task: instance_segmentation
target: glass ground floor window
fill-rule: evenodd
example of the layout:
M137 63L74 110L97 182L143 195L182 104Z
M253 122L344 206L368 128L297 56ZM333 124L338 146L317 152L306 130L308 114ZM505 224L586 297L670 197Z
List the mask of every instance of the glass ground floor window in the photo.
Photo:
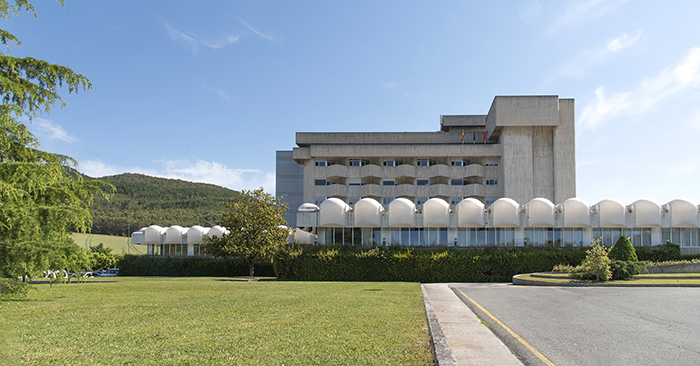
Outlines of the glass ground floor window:
M698 229L696 228L662 228L662 243L670 242L681 246L688 247L696 247L700 246Z
M160 244L160 255L169 256L187 256L187 244Z
M351 245L377 245L381 244L381 230L378 228L319 228L317 233L323 232L326 244Z
M622 235L629 238L633 246L652 246L651 228L594 228L592 231L592 240L594 241L600 238L601 240L601 244L608 247L612 247Z

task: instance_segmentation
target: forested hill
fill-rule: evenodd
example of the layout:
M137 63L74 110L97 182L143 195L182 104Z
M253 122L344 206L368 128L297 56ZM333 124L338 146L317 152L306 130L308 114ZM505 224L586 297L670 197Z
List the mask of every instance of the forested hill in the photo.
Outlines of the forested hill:
M188 182L180 180L153 177L139 174L126 173L118 175L96 178L114 185L117 191L110 201L99 199L90 207L93 218L92 232L96 234L119 235L128 235L144 226L155 225L166 227L174 225L179 225L185 227L196 225L208 227L216 225L225 207L222 203L237 195L237 191L209 184Z

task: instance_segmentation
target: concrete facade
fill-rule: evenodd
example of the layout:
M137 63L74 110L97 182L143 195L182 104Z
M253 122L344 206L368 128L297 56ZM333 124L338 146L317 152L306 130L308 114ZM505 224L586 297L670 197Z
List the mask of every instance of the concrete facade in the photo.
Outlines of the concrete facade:
M280 150L277 154L277 195L290 204L290 213L294 208L292 204L306 202L319 204L328 198L338 198L351 205L363 198L373 198L386 207L395 198L405 198L420 206L430 198L440 198L453 206L465 198L474 198L488 205L503 197L508 197L520 202L526 202L538 196L556 202L561 202L576 195L575 164L574 99L561 99L557 96L498 96L494 100L487 115L440 116L441 129L437 132L321 133L297 132L296 146L292 152ZM301 172L294 170L292 161L296 163Z

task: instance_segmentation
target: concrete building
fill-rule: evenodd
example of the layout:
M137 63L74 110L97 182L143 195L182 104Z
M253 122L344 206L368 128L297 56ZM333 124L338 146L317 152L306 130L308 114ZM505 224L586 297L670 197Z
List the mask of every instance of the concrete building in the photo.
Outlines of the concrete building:
M421 207L430 198L440 198L454 206L465 198L473 198L488 205L505 196L523 203L540 196L556 203L576 196L574 103L573 99L561 99L557 96L498 96L494 100L487 115L440 116L440 132L333 133L301 132L296 134L296 147L291 151L277 151L277 195L289 204L290 211L286 218L291 227L296 227L293 209L305 202L319 204L328 198L336 198L353 205L362 198L373 198L385 207L398 198L404 198Z

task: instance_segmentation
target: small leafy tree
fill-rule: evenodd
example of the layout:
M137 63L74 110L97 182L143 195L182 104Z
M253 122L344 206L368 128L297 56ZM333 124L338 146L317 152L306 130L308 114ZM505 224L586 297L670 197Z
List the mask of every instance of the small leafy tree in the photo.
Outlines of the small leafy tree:
M588 250L586 257L580 266L576 267L572 272L573 275L581 279L587 280L604 281L610 280L612 276L611 267L611 262L608 257L609 249L600 244L601 239L599 238L592 243L591 249Z
M271 259L273 254L286 243L289 234L288 230L279 226L287 224L282 215L287 211L287 203L281 203L281 198L270 195L260 188L252 191L244 190L236 197L231 199L228 203L223 204L229 209L222 214L220 225L228 229L225 234L203 239L203 246L207 253L219 257L233 256L245 261L249 267L249 275L253 277L255 264L262 260Z
M107 269L112 268L116 265L119 260L123 258L123 255L119 254L112 254L112 248L104 247L103 243L100 243L96 246L90 246L89 249L91 253L92 257L92 269Z
M638 261L638 258L634 248L631 243L628 237L624 236L620 236L614 245L610 250L608 257L612 260L626 261L631 261L635 262Z

